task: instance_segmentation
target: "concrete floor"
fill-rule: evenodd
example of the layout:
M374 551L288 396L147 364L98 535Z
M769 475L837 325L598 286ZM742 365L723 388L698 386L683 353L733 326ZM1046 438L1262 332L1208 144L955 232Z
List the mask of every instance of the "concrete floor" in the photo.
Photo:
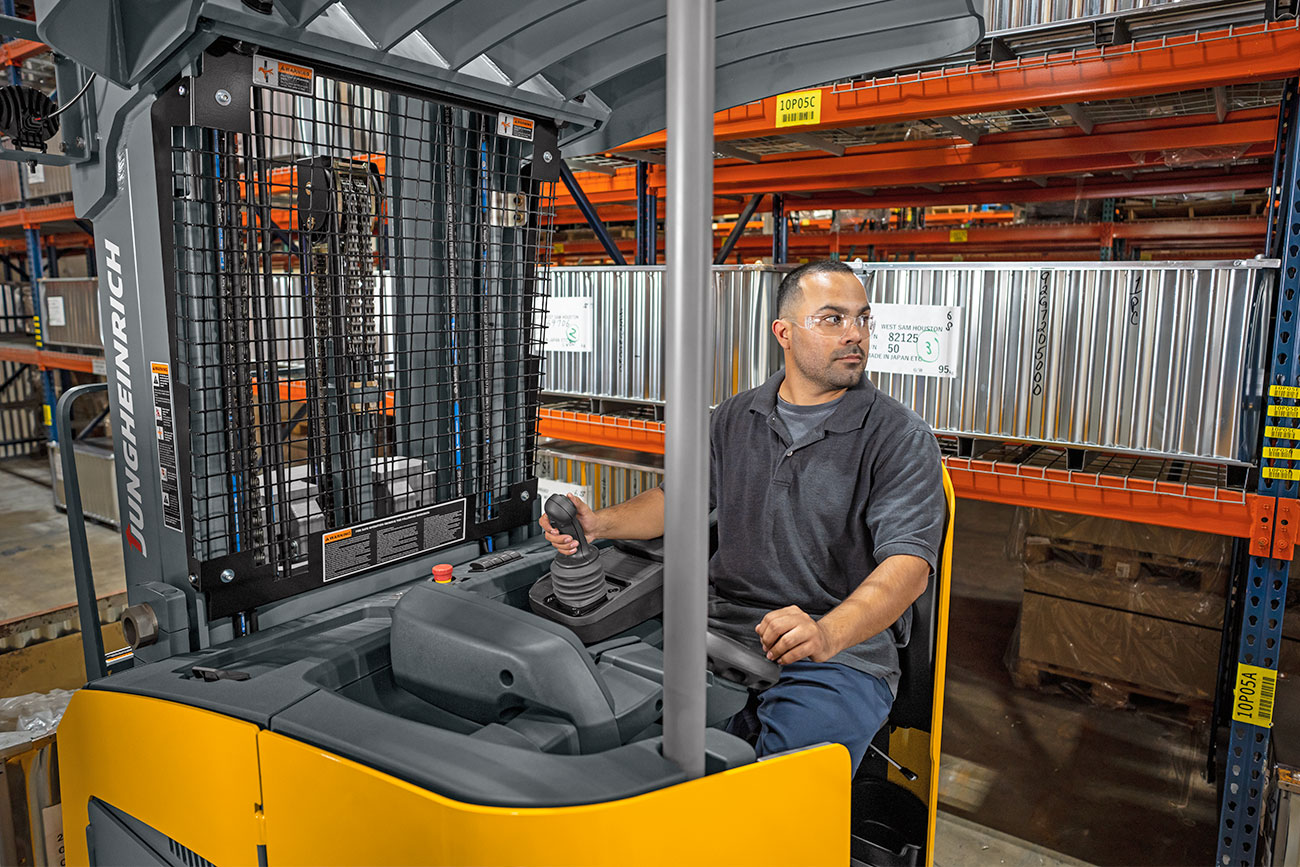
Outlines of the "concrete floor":
M972 864L1045 865L1090 863L1101 865L1205 864L1214 859L1218 804L1214 787L1202 780L1206 736L1204 725L1188 719L1176 706L1154 703L1139 709L1112 710L1093 707L1076 695L1014 689L1003 659L1015 625L1022 583L1018 567L1004 553L1014 509L964 500L958 503L941 787L941 811L935 861L942 867ZM65 515L53 509L50 489L13 473L49 481L45 462L6 463L0 475L0 621L75 602ZM123 590L121 545L116 531L92 523L87 529L99 595Z
M0 468L0 622L75 603L76 599L66 515L54 508L48 463L43 460L5 460ZM121 537L116 530L88 521L87 537L97 594L101 596L125 590Z

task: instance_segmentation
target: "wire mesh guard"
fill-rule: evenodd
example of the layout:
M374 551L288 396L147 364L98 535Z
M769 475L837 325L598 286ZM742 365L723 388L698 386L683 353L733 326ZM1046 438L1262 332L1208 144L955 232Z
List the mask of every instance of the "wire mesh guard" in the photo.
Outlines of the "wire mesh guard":
M189 500L194 558L207 567L233 564L279 580L320 565L327 581L434 547L458 534L467 539L500 528L503 507L532 476L546 276L550 250L552 185L531 177L532 144L498 133L498 115L317 75L312 97L253 87L251 133L173 126L170 170L174 187L177 379L188 391ZM396 528L349 561L327 558L321 545L347 536L345 529L422 509L424 522Z

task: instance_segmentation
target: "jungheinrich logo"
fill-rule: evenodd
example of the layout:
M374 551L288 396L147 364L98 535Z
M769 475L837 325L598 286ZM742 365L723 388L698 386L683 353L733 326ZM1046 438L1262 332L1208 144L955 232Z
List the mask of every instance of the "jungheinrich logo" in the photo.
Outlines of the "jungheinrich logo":
M127 520L123 522L123 531L128 544L143 556L147 556L144 538L144 524L134 406L134 394L129 363L129 350L127 338L127 309L123 301L124 290L123 273L119 258L120 248L106 238L107 280L110 292L112 344L112 364L116 371L117 415L116 435L122 437L122 451L127 482Z

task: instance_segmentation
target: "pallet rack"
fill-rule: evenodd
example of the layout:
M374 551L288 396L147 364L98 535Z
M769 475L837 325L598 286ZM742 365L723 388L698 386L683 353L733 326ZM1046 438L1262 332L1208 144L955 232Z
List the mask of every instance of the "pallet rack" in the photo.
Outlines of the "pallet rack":
M1300 309L1300 139L1294 132L1300 50L1300 17L1276 21L1277 3L1193 3L989 35L972 53L929 68L820 86L818 122L794 128L779 124L776 96L715 114L714 203L717 261L798 258L1061 260L1276 257L1282 259L1266 396L1248 400L1274 434L1300 411L1300 360L1285 350ZM944 440L944 459L959 497L1203 531L1239 539L1215 716L1231 720L1216 863L1224 867L1256 864L1269 736L1268 719L1228 711L1241 678L1275 679L1287 580L1300 518L1300 461L1266 459L1249 473L1137 456L1102 455L1086 466L1075 450L1022 443ZM635 255L637 263L652 264L660 247L650 218L665 187L664 134L657 133L573 162L574 190L557 190L556 226L578 224L577 197L589 201L596 241L566 239L556 245L556 263L589 263ZM635 417L570 397L541 408L540 436L662 455L665 427L659 416ZM1117 200L1239 190L1255 197L1248 216L1117 221ZM978 205L1102 200L1102 222L1019 225L979 220ZM899 212L886 224L867 228L795 223L783 217L790 210L922 209L969 205L963 222L917 226L916 212ZM1269 436L1260 454L1300 457L1294 441ZM635 236L611 239L603 223L629 220L637 217Z
M1266 21L1264 3L1193 3L1179 9L1158 6L1125 14L992 35L981 50L934 67L820 86L818 121L795 127L779 125L776 96L715 114L715 214L735 214L747 196L763 195L756 212L904 208L1142 198L1220 191L1262 192L1269 184L1282 82L1295 73L1300 47L1300 20ZM1132 258L1190 258L1199 234L1185 221L1147 227L1105 223L1036 226L1030 236L984 230L972 237L928 232L885 238L874 233L803 232L782 223L775 234L787 236L790 257L843 256L884 257L1021 259L1064 247L1067 259L1109 249L1106 226L1115 225ZM652 201L665 189L662 132L574 161L575 179L603 222L627 220L638 200L636 178L642 172ZM1201 229L1214 234L1215 258L1244 258L1260 253L1259 236L1230 221L1205 222ZM563 240L556 260L563 264L599 261L600 245ZM744 235L738 251L746 261L771 251L778 238ZM556 202L556 226L579 223L572 194L561 190ZM1232 163L1209 166L1216 154Z
M42 279L59 276L59 254L85 250L89 274L94 275L93 236L88 222L77 219L69 184L54 184L57 189L34 191L23 164L14 164L18 189L10 191L11 199L0 203L0 266L7 281L17 280L28 286L34 330L32 336L9 334L0 337L0 360L7 370L31 367L39 372L42 396L41 424L45 434L36 441L0 445L7 457L41 442L56 442L58 437L51 419L58 394L71 383L69 373L103 375L105 362L102 351L69 351L46 346L42 334ZM15 16L15 0L3 0L3 32L14 36L0 43L0 66L5 67L10 84L24 83L25 64L50 52L44 43L20 36L29 22ZM39 76L38 86L49 89L48 76ZM66 168L52 170L66 173Z

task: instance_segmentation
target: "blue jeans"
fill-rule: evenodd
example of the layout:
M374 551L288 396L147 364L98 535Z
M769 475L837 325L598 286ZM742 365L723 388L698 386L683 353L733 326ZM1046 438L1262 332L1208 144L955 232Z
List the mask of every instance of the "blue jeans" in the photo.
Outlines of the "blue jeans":
M827 742L840 743L849 751L855 773L871 741L886 721L893 702L893 696L884 680L838 663L818 663L805 660L784 666L779 680L775 685L751 697L745 708L728 721L727 731L754 744L758 757Z

